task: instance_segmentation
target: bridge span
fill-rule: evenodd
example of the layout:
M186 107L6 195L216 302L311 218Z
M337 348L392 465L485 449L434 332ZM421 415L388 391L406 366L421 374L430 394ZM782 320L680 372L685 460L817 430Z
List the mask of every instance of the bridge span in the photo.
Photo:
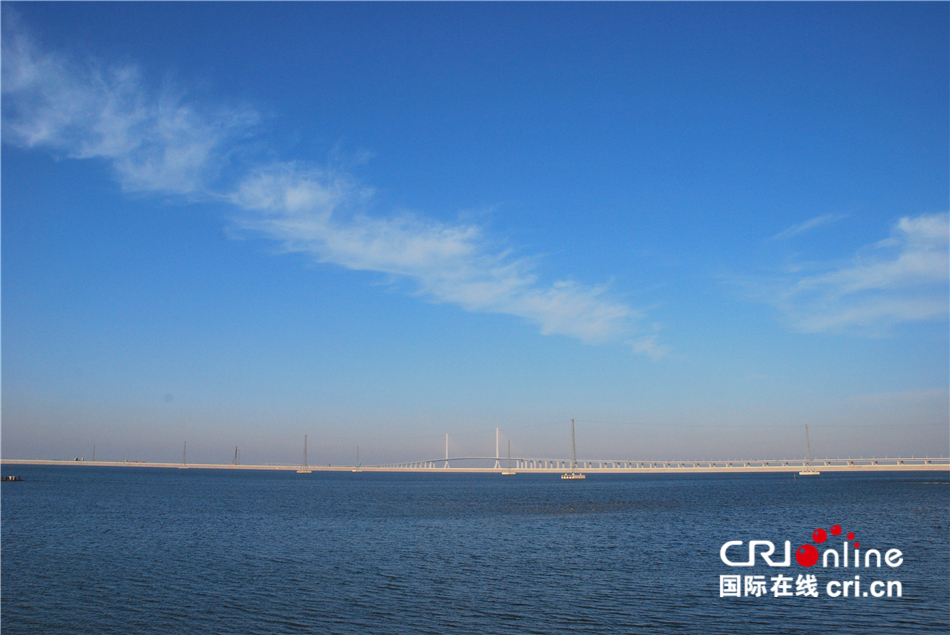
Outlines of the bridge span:
M578 460L576 470L585 473L670 473L725 472L798 472L809 469L821 471L904 471L937 470L950 471L950 458L900 458L831 458L806 460L802 459L669 461L641 460L601 459ZM508 460L492 456L475 456L471 457L455 457L382 465L373 469L400 471L463 471L498 472L504 469L498 464ZM511 457L511 470L528 473L559 473L571 470L571 460L565 459ZM474 462L493 462L494 467L466 465Z
M950 472L950 458L837 458L813 459L809 462L802 459L671 461L596 459L578 460L576 471L587 474L712 473L763 473L798 472L809 469L821 472L899 471L939 471ZM362 465L310 466L312 472L397 472L456 473L501 473L508 470L506 458L499 461L506 466L495 467L496 457L455 457L373 466ZM173 468L184 469L221 469L298 471L299 465L270 464L266 465L191 464L148 462L128 462L2 459L3 465L34 465ZM511 471L519 473L560 474L571 470L571 461L566 459L511 457ZM493 466L473 464L490 462Z

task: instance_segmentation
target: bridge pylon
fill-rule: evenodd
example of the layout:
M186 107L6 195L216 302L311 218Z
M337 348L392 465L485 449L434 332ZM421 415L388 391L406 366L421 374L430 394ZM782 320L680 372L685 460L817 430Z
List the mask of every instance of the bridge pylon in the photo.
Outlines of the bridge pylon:
M496 427L496 453L494 469L500 469L499 443L499 428Z
M307 435L305 435L304 442L302 461L300 468L297 471L298 474L307 474L312 473L308 465L307 446Z

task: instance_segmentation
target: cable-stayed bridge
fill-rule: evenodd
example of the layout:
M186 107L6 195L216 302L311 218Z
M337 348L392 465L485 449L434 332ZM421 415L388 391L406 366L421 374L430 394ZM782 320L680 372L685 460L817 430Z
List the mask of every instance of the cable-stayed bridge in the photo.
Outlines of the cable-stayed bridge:
M846 458L812 459L808 429L805 425L806 456L802 459L712 460L667 461L619 459L585 459L545 458L510 456L504 457L500 456L500 430L496 429L496 456L450 456L449 434L445 437L445 456L435 459L395 463L377 466L381 470L406 470L417 471L438 470L489 471L549 473L571 471L596 473L701 472L791 472L814 473L820 469L827 471L870 470L950 470L950 458Z
M797 473L809 470L824 472L875 471L950 471L950 458L907 457L903 458L815 459L808 463L802 459L774 460L649 461L598 459L578 459L576 471L587 474L712 473ZM436 474L479 473L555 474L570 471L571 460L518 457L511 457L511 469L507 470L507 458L501 458L501 468L484 464L488 462L494 463L495 457L474 456L442 458L431 460L371 466L343 465L309 466L309 472L424 472ZM39 465L162 468L181 468L181 463L58 460L2 459L3 465ZM189 469L218 469L300 471L298 464L209 464L189 463Z
M443 473L475 472L509 474L524 473L642 473L758 473L796 472L807 475L823 472L871 471L950 471L950 457L812 458L807 426L805 426L806 456L802 459L672 460L637 460L625 458L593 459L544 458L525 456L510 456L510 441L507 457L500 454L500 430L496 429L496 451L494 456L476 455L450 455L449 435L446 435L444 456L438 458L378 465L363 465L359 460L359 448L354 465L314 466L309 464L307 453L307 435L304 435L303 456L301 466L277 464L257 465L241 465L236 447L235 460L228 464L187 464L187 445L183 445L182 463L85 461L80 459L70 460L42 460L0 459L1 464L114 466L262 470L294 470L302 474L329 471L378 472L420 472Z
M621 459L577 459L577 470L589 473L641 473L660 472L673 473L696 472L798 472L809 469L829 471L896 470L950 470L950 458L905 457L901 458L829 458L808 460L802 459L713 460L678 461L633 460ZM367 469L402 471L464 471L497 472L507 468L507 458L488 456L460 456L382 465ZM511 469L521 472L544 473L560 473L571 469L571 459L552 458L511 457ZM499 460L503 467L485 465Z

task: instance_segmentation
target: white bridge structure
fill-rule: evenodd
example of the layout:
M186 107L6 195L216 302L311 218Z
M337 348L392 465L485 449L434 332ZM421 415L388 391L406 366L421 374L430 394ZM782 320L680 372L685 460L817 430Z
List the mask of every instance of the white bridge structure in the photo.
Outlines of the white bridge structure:
M538 458L510 455L504 458L500 454L500 431L496 429L496 456L450 456L449 438L446 434L445 455L441 458L370 466L360 464L358 446L355 465L317 466L309 464L307 454L307 438L305 434L302 461L299 466L278 464L246 465L239 463L237 448L232 464L187 464L186 446L184 444L181 463L160 463L135 461L115 462L73 460L14 459L0 458L0 465L67 465L82 466L265 470L294 470L301 474L332 471L373 472L415 472L448 473L473 472L506 474L527 473L576 473L580 474L615 473L766 473L793 472L808 475L823 472L876 471L937 471L950 472L950 457L812 458L806 425L806 458L797 459L677 460L590 459L577 460L574 468L570 458Z
M668 461L608 459L577 459L577 471L588 473L635 473L732 472L798 472L809 468L829 471L950 470L950 458L931 458L906 457L902 458L839 458L813 459L809 462L802 459ZM461 456L383 465L365 469L374 469L390 471L450 470L488 472L501 472L501 467L484 467L485 462L494 462L497 457L481 456ZM571 469L571 459L511 457L512 469L520 472L551 473L563 472Z
M807 439L808 431L806 425L806 457L802 459L704 460L672 461L617 459L593 459L577 460L575 471L584 473L665 473L708 472L790 472L813 471L819 468L823 471L922 471L937 470L950 471L950 457L836 458L812 459L810 445ZM383 465L369 469L400 471L447 470L490 472L501 471L500 435L496 428L496 456L449 456L449 436L446 435L445 456L441 458ZM564 458L535 458L507 456L508 469L523 472L545 473L564 472L572 469L572 461Z
M709 473L798 473L806 469L828 472L888 471L935 471L950 472L950 458L907 458L814 459L809 462L803 459L772 460L650 461L599 459L577 460L576 473L592 474ZM526 474L563 473L571 471L571 459L552 459L512 457L510 471L504 467L491 467L486 463L495 461L496 457L471 456L373 466L337 465L309 465L307 470L301 470L301 465L269 464L264 465L244 464L188 464L188 469L210 469L295 471L303 474L325 472L425 472L436 474L467 473ZM87 467L163 468L182 468L182 463L86 461L80 460L4 459L0 460L3 465L49 465ZM501 462L506 464L507 458L501 458Z

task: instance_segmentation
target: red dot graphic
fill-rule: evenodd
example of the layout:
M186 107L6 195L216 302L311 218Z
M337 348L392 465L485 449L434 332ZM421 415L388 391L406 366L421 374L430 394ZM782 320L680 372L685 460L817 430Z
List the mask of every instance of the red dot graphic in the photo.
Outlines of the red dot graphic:
M854 542L853 547L856 549L860 548L860 543L858 542Z
M817 543L824 543L827 539L827 534L824 529L818 528L813 532L812 536L813 540Z
M832 535L836 536L840 534L842 530L840 526L836 524L832 526L830 530Z
M854 540L855 536L856 535L852 532L849 532L847 535L848 540Z
M819 556L818 551L813 545L802 545L796 552L796 559L799 564L804 567L810 567L817 563Z

